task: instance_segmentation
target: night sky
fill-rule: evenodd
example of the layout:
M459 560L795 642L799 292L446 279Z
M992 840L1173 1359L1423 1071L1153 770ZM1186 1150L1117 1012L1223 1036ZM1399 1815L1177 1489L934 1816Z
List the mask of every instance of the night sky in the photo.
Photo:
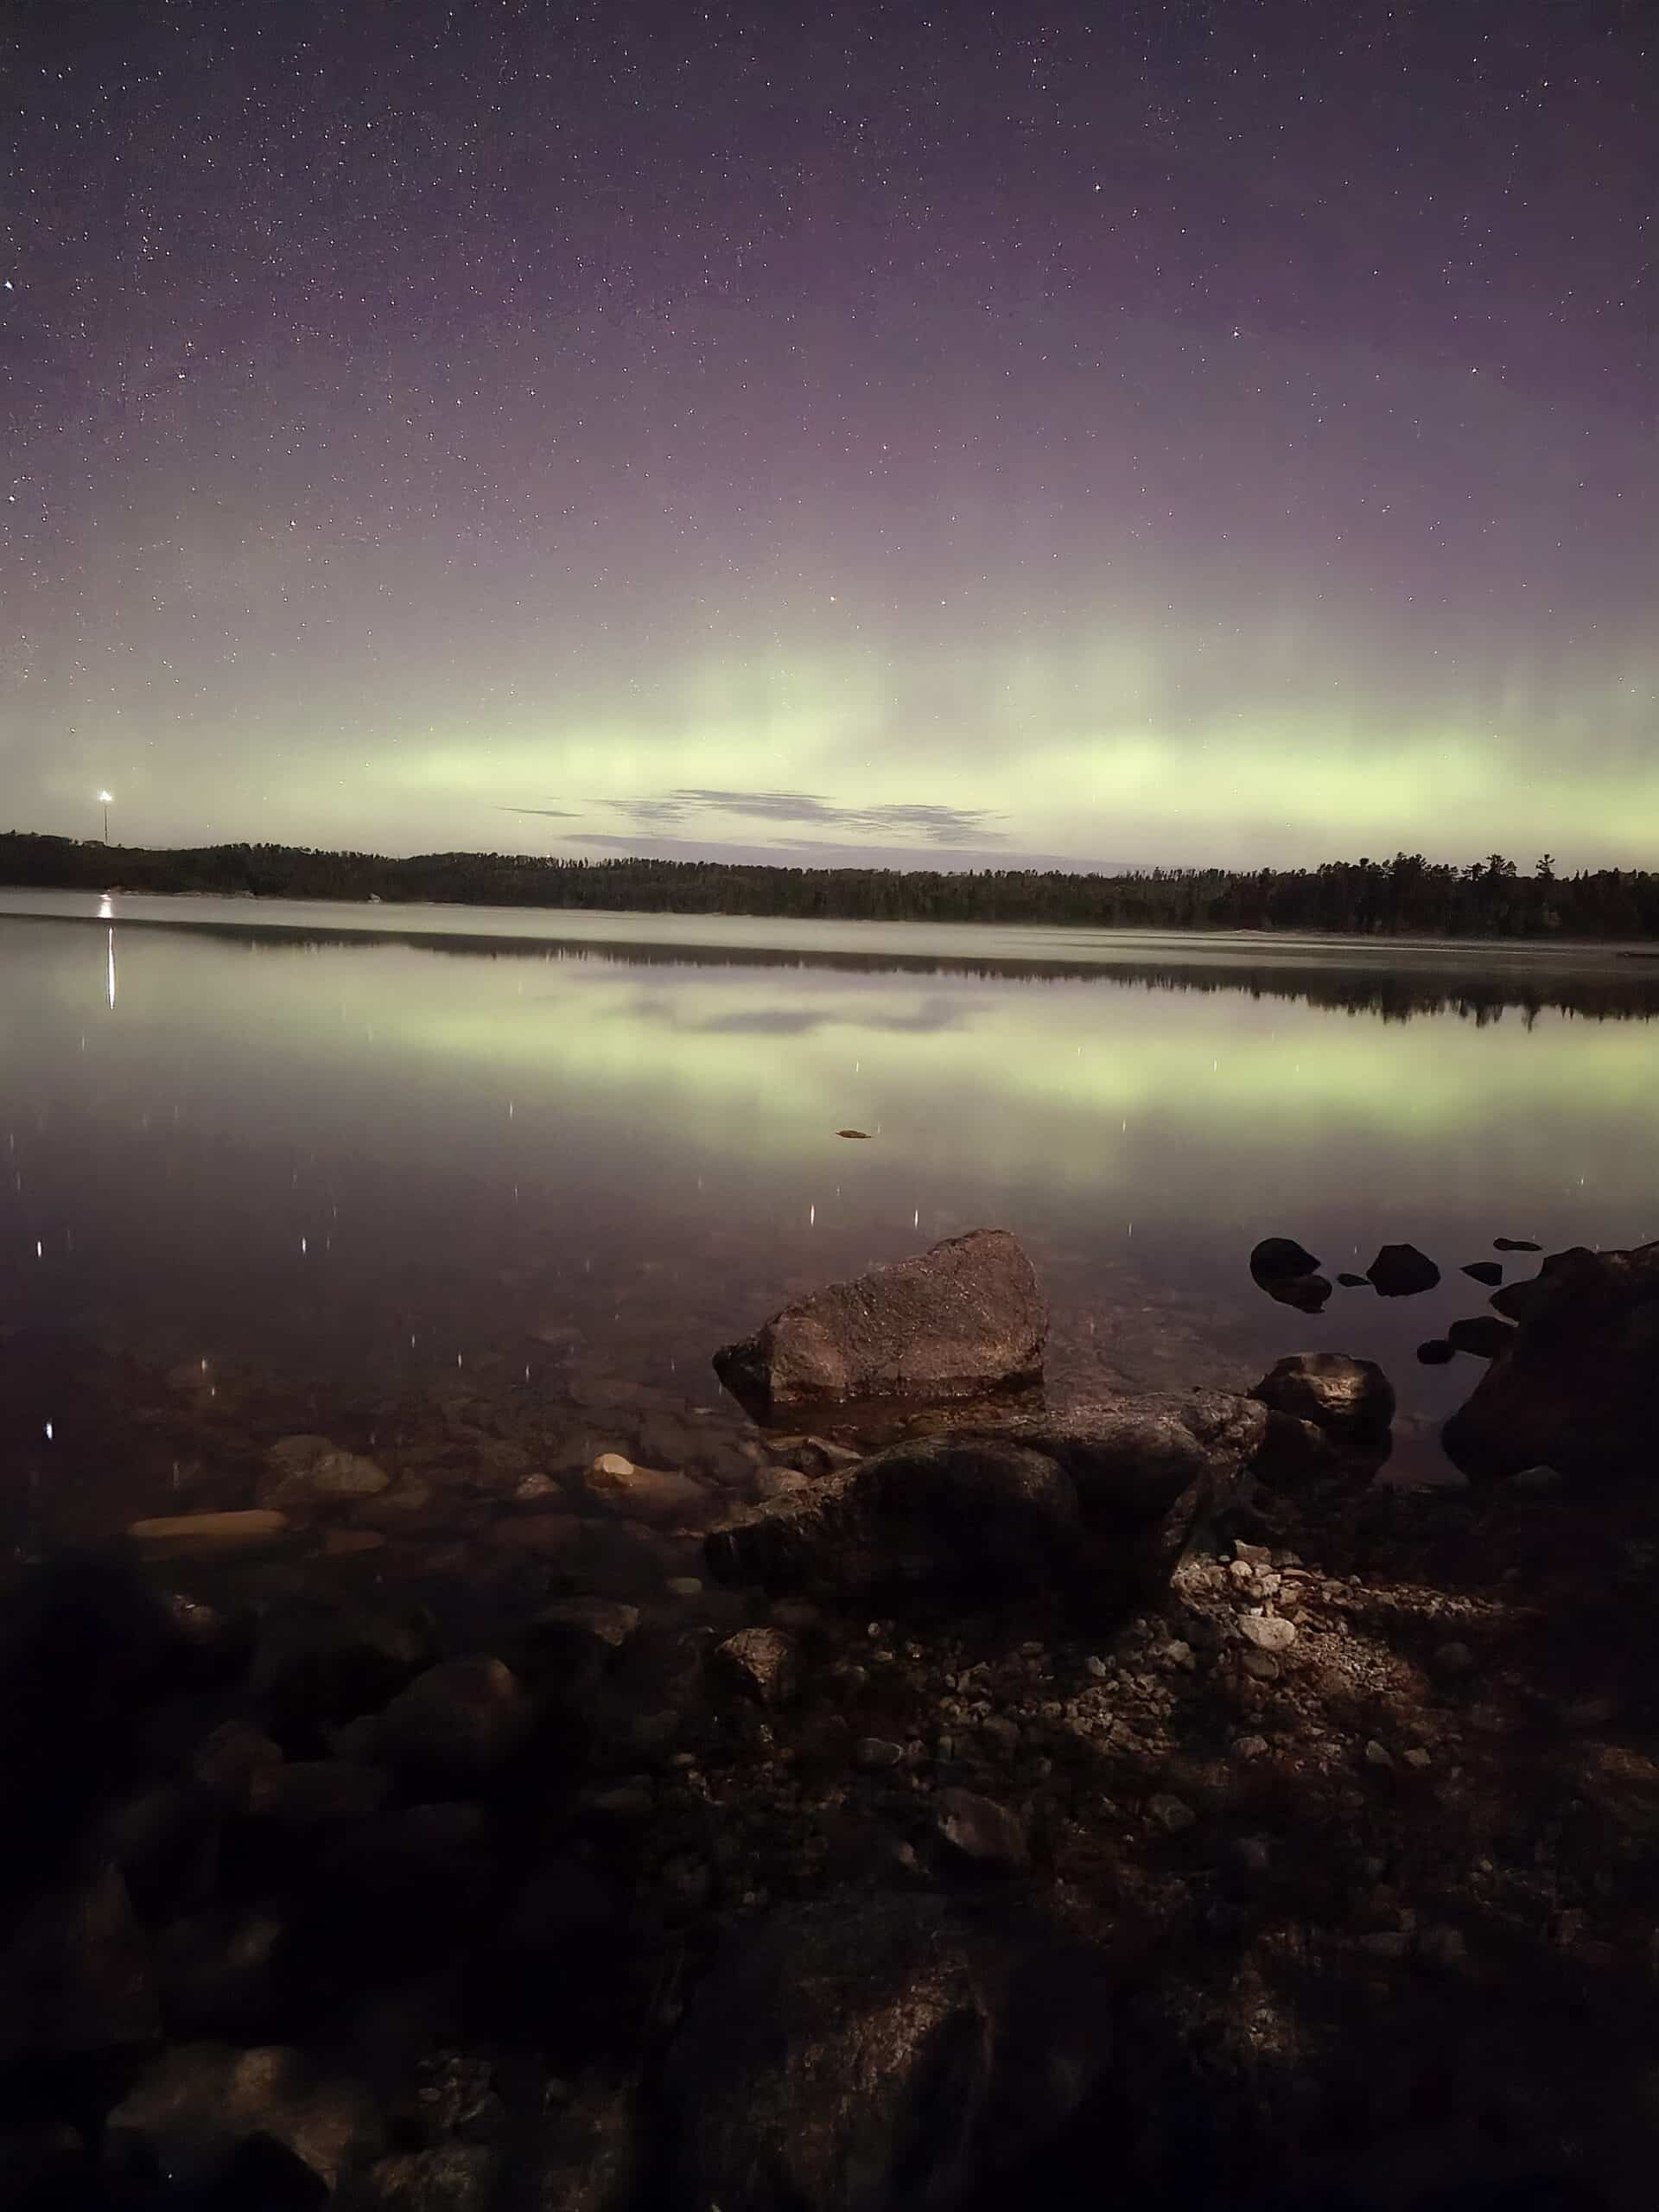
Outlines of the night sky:
M443 4L412 0L10 0L0 28L1 824L97 836L105 785L117 842L219 841L985 864L1306 861L1365 851L1653 865L1659 847L1658 16L1641 1L1135 6Z

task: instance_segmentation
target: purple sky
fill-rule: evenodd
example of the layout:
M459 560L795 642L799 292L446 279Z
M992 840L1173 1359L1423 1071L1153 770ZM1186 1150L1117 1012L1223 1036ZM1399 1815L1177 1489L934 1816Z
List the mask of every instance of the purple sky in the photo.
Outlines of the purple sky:
M96 836L105 785L117 839L728 853L1005 866L1025 859L1289 861L1394 849L1651 864L1659 848L1659 370L1652 216L1659 200L1659 47L1651 9L1605 4L956 6L454 5L423 0L181 0L170 6L13 0L3 31L10 174L0 194L5 543L0 575L0 823Z

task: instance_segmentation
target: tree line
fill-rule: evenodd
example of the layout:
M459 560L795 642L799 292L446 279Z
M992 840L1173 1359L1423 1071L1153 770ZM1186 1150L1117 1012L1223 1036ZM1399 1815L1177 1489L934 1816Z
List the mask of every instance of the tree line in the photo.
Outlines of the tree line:
M1560 874L1547 854L1524 875L1513 861L1495 854L1462 866L1399 852L1390 860L1332 861L1308 869L1152 868L1110 875L995 868L954 873L755 865L641 858L560 860L493 853L439 853L398 859L366 853L242 843L156 851L11 831L0 834L0 881L10 885L158 893L797 918L1333 933L1370 937L1630 939L1659 938L1659 872L1615 868Z

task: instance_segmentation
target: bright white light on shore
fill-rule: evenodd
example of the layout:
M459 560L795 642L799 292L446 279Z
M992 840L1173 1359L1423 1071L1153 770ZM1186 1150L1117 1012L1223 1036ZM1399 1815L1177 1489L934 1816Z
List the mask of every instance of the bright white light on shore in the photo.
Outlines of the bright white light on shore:
M98 795L99 803L107 805L113 803L113 794L106 790L100 790Z

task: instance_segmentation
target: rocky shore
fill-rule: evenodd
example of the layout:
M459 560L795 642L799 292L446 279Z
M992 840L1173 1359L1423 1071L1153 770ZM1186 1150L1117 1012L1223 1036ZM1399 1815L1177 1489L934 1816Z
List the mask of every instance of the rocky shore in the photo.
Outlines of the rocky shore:
M240 1488L89 1555L32 1569L9 1596L0 1671L0 2206L404 2207L410 2212L846 2212L995 2204L1421 2212L1646 2207L1659 2149L1659 1500L1649 1408L1659 1328L1659 1250L1553 1255L1503 1310L1516 1326L1447 1433L1470 1487L1414 1491L1375 1484L1395 1407L1379 1370L1328 1353L1282 1361L1254 1390L1040 1402L1041 1303L1011 1241L974 1240L794 1306L721 1361L774 1425L697 1431L647 1405L631 1436L486 1433L404 1450L317 1434L276 1440ZM501 1574L484 1584L386 1576L384 1562L463 1473L502 1505Z

